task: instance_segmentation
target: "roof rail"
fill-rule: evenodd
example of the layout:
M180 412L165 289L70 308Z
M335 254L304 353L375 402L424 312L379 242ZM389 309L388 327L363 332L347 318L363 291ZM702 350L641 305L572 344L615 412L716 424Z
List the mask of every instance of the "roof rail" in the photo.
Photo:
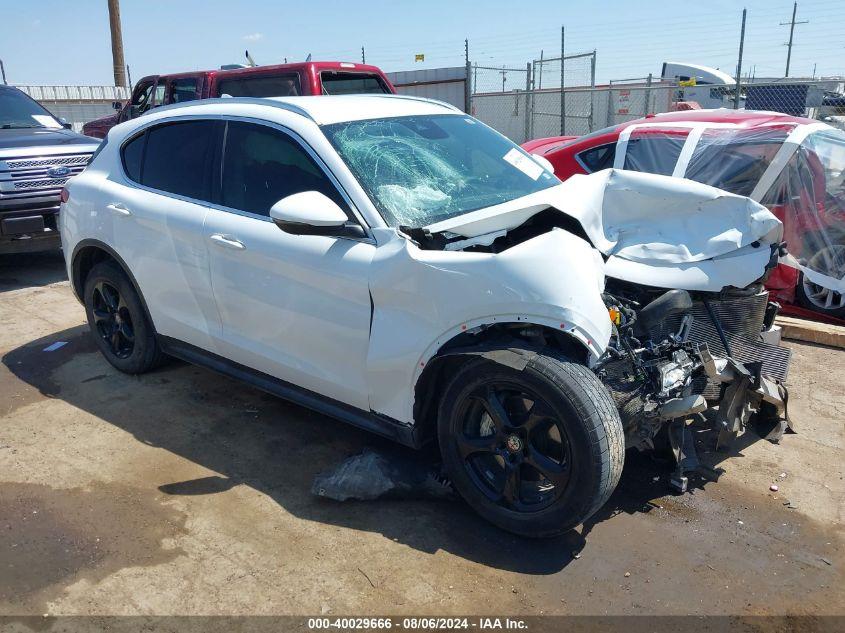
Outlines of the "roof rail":
M314 122L313 117L303 108L289 102L283 101L279 101L274 98L242 97L218 97L216 98L202 99L156 107L148 112L154 113L215 103L222 104L246 104L270 106L286 110L302 116Z

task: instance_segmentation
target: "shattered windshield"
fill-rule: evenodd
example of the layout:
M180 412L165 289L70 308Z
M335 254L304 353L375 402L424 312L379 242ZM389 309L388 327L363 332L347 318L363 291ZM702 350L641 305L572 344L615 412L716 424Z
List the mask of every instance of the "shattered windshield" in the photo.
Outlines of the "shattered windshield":
M555 185L561 182L505 137L468 116L452 115L428 115L346 122L324 126L322 130L365 189L388 223L393 226L421 227L475 210L513 200Z

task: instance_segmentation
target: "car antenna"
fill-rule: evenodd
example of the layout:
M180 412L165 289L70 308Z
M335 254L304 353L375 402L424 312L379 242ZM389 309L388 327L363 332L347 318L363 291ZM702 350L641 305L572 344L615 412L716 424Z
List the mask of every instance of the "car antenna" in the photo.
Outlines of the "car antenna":
M250 67L253 67L258 66L257 65L251 56L248 50L245 50L245 55L247 60Z

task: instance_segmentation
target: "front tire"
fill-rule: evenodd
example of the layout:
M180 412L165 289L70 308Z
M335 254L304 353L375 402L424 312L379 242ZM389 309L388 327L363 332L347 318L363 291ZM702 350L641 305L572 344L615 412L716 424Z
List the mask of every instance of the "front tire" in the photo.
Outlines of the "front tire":
M105 261L94 266L86 278L83 296L89 327L102 354L116 369L129 374L138 374L146 372L160 364L164 356L157 343L153 326L147 316L137 292L125 272L115 262Z
M607 390L588 368L562 357L540 354L533 357L522 371L484 359L472 358L458 370L446 388L439 408L438 433L440 448L447 471L459 493L477 513L501 528L527 537L546 537L560 534L582 523L604 504L617 485L624 461L624 434L618 412Z

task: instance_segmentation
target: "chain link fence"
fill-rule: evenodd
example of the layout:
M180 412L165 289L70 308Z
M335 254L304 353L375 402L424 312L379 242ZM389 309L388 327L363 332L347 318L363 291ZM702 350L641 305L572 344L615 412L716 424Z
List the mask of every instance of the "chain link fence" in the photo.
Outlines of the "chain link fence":
M564 84L564 90L560 90L560 67L557 59L558 86L545 87L555 69L554 60L539 60L529 65L532 77L521 75L526 87L494 92L473 91L470 98L471 113L478 118L518 143L533 139L561 135L579 136L610 126L641 118L649 114L710 108L740 109L777 112L821 121L845 130L845 80L784 80L741 83L738 91L736 86L692 85L655 80L651 77L616 80L607 85L595 87ZM539 68L543 69L543 88L540 88Z
M512 139L522 142L531 138L564 134L583 134L594 128L595 108L593 96L595 85L595 66L596 52L546 58L543 56L526 64L525 69L472 65L470 111L475 116ZM560 85L576 87L561 92Z

